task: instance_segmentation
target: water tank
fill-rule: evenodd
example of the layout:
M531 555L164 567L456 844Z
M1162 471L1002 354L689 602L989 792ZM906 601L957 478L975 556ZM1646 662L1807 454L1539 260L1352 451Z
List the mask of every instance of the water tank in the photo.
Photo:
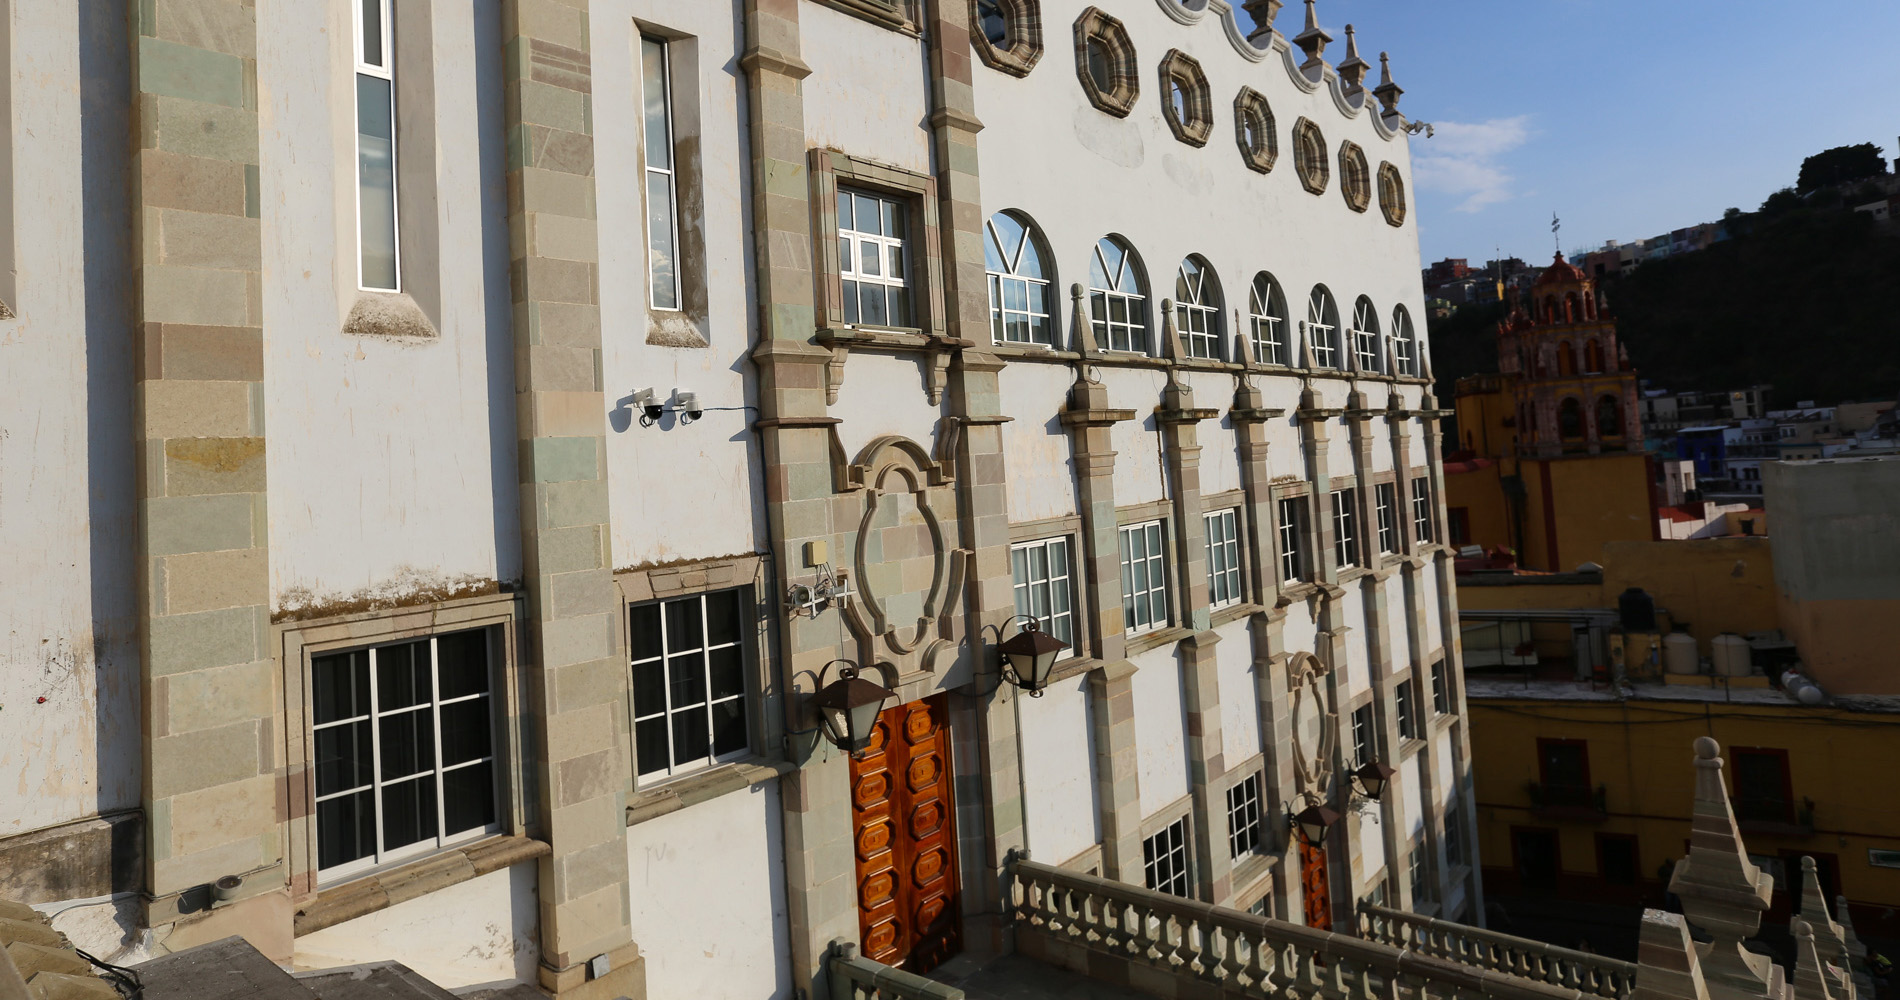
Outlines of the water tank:
M1664 651L1664 668L1667 673L1689 675L1698 673L1698 651L1696 639L1691 634L1680 632L1669 634L1663 641Z
M1655 604L1653 598L1640 588L1632 587L1623 592L1618 598L1621 626L1627 632L1655 632Z
M1730 677L1750 676L1753 672L1750 646L1745 638L1733 633L1722 633L1711 641L1713 670L1716 675Z

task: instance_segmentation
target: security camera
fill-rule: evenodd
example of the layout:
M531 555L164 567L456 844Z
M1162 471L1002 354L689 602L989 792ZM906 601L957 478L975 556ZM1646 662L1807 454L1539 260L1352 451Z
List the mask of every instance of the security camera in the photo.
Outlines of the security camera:
M664 406L656 397L654 390L650 386L635 391L633 395L633 403L642 409L642 425L648 425L660 418L664 411Z
M674 409L684 414L686 422L696 421L702 417L703 410L697 400L696 393L690 390L676 387L673 391L674 399Z

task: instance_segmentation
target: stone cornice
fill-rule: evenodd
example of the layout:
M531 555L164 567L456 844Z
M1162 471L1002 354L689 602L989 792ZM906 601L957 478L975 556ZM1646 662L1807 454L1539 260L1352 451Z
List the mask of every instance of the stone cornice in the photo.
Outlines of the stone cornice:
M1060 416L1061 423L1068 426L1109 426L1115 423L1135 419L1136 411L1132 409L1118 409L1096 408L1092 409L1064 411Z

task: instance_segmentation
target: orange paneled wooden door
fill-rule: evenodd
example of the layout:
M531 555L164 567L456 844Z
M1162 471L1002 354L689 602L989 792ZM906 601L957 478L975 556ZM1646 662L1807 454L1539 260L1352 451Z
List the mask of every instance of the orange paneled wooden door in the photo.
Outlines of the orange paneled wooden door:
M1325 849L1323 845L1310 845L1302 841L1299 845L1305 923L1311 928L1332 930L1331 902Z
M879 717L864 755L851 761L858 902L862 953L873 960L918 972L930 970L961 950L950 738L945 694L885 710Z

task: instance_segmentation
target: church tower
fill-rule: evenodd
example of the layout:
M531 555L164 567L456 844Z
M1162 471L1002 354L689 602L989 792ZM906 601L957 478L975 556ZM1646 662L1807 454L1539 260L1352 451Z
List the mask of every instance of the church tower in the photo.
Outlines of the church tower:
M1594 280L1558 255L1530 289L1528 302L1518 302L1498 330L1499 369L1515 392L1516 453L1522 457L1546 458L1570 455L1642 450L1635 375L1618 343L1614 319L1603 313Z

